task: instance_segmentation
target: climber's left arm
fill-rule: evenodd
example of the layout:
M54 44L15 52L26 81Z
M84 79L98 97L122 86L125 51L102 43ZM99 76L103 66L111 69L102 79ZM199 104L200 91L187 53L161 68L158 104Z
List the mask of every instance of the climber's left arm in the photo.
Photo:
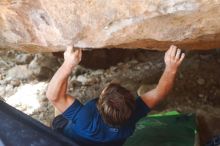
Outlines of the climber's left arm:
M64 62L60 68L57 71L51 80L48 86L48 88L46 94L47 97L56 108L62 113L75 101L75 98L67 94L67 87L68 79L73 69L77 66L81 59L82 53L82 51L81 50L77 50L74 52L73 52L71 47L68 47L64 54Z

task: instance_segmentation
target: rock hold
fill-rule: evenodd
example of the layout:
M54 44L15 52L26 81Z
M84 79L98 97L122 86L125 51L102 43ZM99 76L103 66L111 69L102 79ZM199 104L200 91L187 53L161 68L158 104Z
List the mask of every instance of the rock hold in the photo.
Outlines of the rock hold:
M29 64L30 62L33 58L34 57L30 54L20 54L16 56L16 63L19 64Z
M10 84L14 86L19 86L21 82L20 80L12 80L11 79Z
M8 80L13 80L11 79L15 80L18 79L16 80L21 80L30 79L31 78L33 74L32 71L30 71L27 67L27 65L18 65L14 67L9 70L8 71L6 78Z

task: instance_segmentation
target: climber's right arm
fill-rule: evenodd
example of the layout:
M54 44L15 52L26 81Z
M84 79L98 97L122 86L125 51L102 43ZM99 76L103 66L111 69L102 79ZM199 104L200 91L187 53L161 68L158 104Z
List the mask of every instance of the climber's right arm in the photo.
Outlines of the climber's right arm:
M52 78L48 86L48 88L46 94L47 97L58 110L62 113L75 101L75 98L67 94L67 88L68 78L70 75L73 69L77 66L81 59L82 53L81 49L74 52L73 52L71 47L68 47L64 54L64 62L61 67L60 67Z

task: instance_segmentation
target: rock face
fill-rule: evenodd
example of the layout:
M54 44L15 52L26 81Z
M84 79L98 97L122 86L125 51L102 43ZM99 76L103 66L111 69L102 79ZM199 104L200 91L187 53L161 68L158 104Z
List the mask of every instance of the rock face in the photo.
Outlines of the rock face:
M186 49L210 49L220 47L220 0L131 0L61 0L0 0L0 48L5 49L13 49L22 50L30 52L50 52L63 51L69 44L75 47L90 48L131 48L158 49L162 50L167 48L171 44L176 44Z

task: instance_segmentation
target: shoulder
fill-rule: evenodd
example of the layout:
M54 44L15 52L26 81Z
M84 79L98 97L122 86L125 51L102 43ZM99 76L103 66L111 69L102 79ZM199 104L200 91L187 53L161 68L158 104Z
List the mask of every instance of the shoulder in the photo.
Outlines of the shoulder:
M88 132L89 133L94 133L92 132L97 131L97 127L99 127L102 119L101 120L100 115L97 108L96 103L97 100L95 99L88 101L81 109L78 115L77 119L75 123L75 125L78 130L83 130L81 129L85 130L85 129L87 130L83 132L84 134Z
M145 104L145 103L140 96L137 96L136 99L136 109L141 109L145 110L150 111L150 110L149 106Z
M66 111L65 110L63 114L62 114L66 119L70 120L75 121L81 117L87 118L86 117L90 118L91 116L89 115L93 115L93 114L96 110L96 99L91 100L89 101L84 105L79 102L80 101L76 99L73 103L73 104L68 107Z
M136 99L136 106L133 114L131 118L131 122L132 121L135 123L143 117L147 115L151 110L150 109L143 101L140 96L137 96Z
M96 106L96 101L97 103L98 98L93 98L95 99L92 99L86 102L85 105L86 106Z
M137 96L136 99L136 106L135 111L138 112L136 111L141 111L147 114L147 113L151 111L150 107L147 105L145 103L140 96Z
M98 114L98 109L97 111L96 103L97 99L94 99L90 100L87 102L85 104L81 109L79 113L80 119L83 120L90 120L94 118L94 116Z
M97 106L96 107L97 99L96 97L95 99L94 99L87 101L82 109L84 111L86 111L90 113L92 112L96 112Z

